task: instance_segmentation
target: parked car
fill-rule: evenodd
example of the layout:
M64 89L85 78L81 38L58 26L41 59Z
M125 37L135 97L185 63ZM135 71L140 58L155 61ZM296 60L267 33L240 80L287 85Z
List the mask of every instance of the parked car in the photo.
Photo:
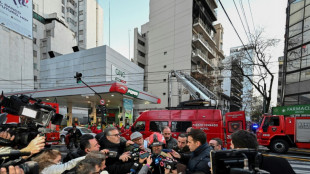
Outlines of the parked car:
M61 143L65 143L65 139L67 134L70 129L72 129L72 126L68 126L70 127L66 127L61 130L60 135L60 139ZM94 132L93 134L91 130L84 127L80 127L76 126L78 127L76 128L80 130L82 135L86 134L90 134L94 136L95 138L96 134Z

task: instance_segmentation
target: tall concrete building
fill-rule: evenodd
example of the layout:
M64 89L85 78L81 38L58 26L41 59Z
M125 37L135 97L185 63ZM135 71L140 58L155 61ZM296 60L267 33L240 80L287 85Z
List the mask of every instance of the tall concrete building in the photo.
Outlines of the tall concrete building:
M32 0L23 3L19 2L9 1L4 2L3 0L0 7L0 75L0 92L3 91L4 93L16 91L27 90L31 90L34 88L33 71L33 58L32 31Z
M40 60L51 58L59 55L73 53L73 48L78 49L87 49L103 45L103 11L102 9L95 0L43 0L45 1L38 0L34 0L33 5L33 44L34 74L35 88L40 88Z
M161 105L151 105L147 106L149 109L154 108L162 109L168 106L168 81L172 80L172 97L171 102L172 106L177 106L179 102L189 100L190 98L189 92L180 85L175 79L168 79L168 75L171 70L181 70L189 74L200 82L210 90L217 94L222 93L221 86L222 80L220 74L221 61L224 57L222 49L223 39L223 27L219 24L215 25L213 24L217 19L216 11L217 5L216 0L150 0L150 9L149 22L141 27L141 32L135 31L135 40L134 61L141 67L145 68L145 81L146 79L145 90L150 92L161 98Z
M280 107L281 103L281 96L282 92L283 78L282 79L283 72L283 68L284 56L282 56L278 58L279 65L278 80L278 84L277 99L277 105L279 105Z
M288 0L287 15L286 29L285 40L285 45L282 80L283 79L281 87L280 105L286 105L309 104L310 102L310 39L310 1L306 0Z

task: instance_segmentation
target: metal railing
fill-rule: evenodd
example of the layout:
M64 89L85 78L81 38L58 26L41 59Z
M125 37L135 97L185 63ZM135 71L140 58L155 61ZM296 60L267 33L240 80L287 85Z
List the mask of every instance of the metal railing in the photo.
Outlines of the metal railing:
M207 55L204 54L200 49L196 48L196 49L192 51L193 55L195 56L199 56L205 60L214 70L215 68L215 67L213 63L214 62L211 62Z
M193 34L193 40L200 40L203 44L208 50L212 55L213 53L214 58L216 54L214 50L204 38L202 35L198 34Z

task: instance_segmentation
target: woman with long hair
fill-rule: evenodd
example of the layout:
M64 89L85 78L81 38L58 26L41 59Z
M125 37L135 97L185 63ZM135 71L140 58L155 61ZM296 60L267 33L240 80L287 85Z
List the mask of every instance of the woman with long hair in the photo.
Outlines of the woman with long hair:
M74 159L63 164L61 162L61 153L57 150L50 149L43 152L39 155L38 156L33 158L32 160L38 162L39 168L39 172L42 174L60 174L67 170L69 170L75 167L77 163L85 158L85 156Z

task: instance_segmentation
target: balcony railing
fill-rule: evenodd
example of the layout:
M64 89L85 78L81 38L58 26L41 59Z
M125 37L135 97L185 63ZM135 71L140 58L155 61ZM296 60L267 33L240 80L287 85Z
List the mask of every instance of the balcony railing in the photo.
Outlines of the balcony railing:
M209 37L209 38L213 40L214 44L215 43L214 38L215 37L211 36L211 29L201 20L203 19L198 18L194 19L194 20L193 24L196 25L196 24L200 24L205 32Z
M215 52L209 44L203 37L202 35L198 34L193 34L193 39L194 41L199 40L202 44L202 46L203 44L205 48L212 54L213 58L214 58L216 54Z
M207 55L206 55L200 50L196 48L196 49L192 51L193 56L198 56L202 58L205 62L207 62L211 68L215 69L215 66L214 65L210 60Z
M202 74L207 74L207 70L205 68L201 67L198 65L192 65L191 69L193 73L194 72L198 72Z

